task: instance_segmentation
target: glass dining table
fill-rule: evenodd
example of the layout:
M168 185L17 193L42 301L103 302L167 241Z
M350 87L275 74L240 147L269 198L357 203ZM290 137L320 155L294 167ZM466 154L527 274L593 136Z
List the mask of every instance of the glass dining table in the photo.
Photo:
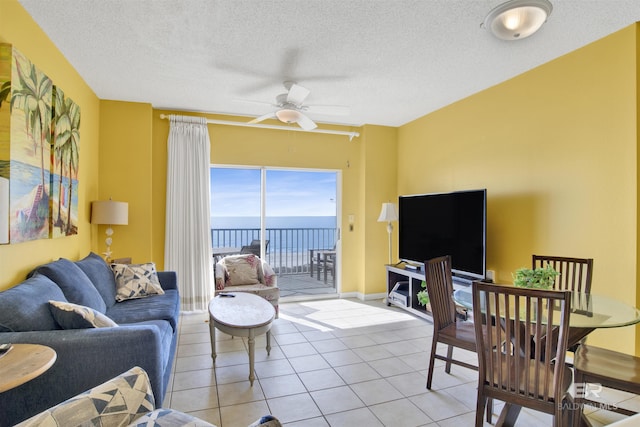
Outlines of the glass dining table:
M569 323L570 346L577 343L595 329L621 327L633 325L640 322L640 310L625 302L606 296L592 293L588 294L576 292L572 292ZM506 404L501 413L496 425L507 426L512 426L517 418L521 407L513 404ZM454 301L459 305L473 311L472 294L471 288L462 288L454 291L453 296ZM560 316L554 316L555 320L559 322ZM570 341L573 335L574 343ZM484 305L482 299L479 304Z
M576 292L572 292L569 327L574 328L592 329L621 327L632 325L640 322L640 311L639 309L625 302L606 296L592 293L588 294ZM473 310L472 299L472 292L470 288L456 289L453 294L454 301L461 306L470 310Z

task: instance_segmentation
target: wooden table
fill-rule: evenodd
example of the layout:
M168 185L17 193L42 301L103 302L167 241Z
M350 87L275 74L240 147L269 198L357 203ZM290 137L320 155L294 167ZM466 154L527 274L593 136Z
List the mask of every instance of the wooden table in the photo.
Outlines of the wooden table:
M217 261L220 258L229 255L233 255L238 254L242 251L240 247L215 247L217 248L212 248L212 254L213 258Z
M267 354L270 354L270 329L275 316L275 308L263 298L252 294L241 292L225 292L213 298L209 305L210 320L209 324L213 363L217 358L216 351L215 328L232 336L248 337L249 355L249 380L252 386L255 378L254 366L255 352L255 336L266 333L266 344ZM225 293L234 297L224 297Z
M317 275L317 280L320 281L320 268L322 264L324 273L324 283L326 284L328 279L327 274L328 266L331 265L335 266L335 260L336 252L335 250L315 249L310 249L310 274L313 278L314 265L314 261L316 265ZM334 274L335 277L335 271Z
M54 363L57 357L56 352L51 348L46 346L33 344L13 344L13 348L0 357L0 392L7 391L31 380L42 374L50 368Z

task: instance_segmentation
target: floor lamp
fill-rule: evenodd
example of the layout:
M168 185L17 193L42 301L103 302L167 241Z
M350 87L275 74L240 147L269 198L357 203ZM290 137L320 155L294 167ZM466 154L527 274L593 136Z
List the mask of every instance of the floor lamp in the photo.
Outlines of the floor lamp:
M92 201L91 222L93 224L98 224L109 225L105 231L106 237L105 241L106 245L105 260L110 263L112 253L111 249L113 230L110 226L115 225L128 225L128 203L110 200L106 201Z
M392 262L392 236L393 226L391 222L398 220L398 216L395 204L391 203L383 203L380 215L377 222L387 222L388 242L388 246L389 264L393 263Z

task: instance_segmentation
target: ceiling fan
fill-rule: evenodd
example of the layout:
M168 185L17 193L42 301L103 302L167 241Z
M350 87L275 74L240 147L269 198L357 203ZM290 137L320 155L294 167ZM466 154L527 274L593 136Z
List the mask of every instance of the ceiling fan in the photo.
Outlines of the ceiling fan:
M303 105L304 101L310 93L310 90L290 81L285 81L284 85L288 92L280 94L276 97L276 104L267 104L277 108L277 110L258 117L248 122L252 124L261 122L267 119L276 118L282 122L287 123L295 123L305 130L311 130L317 127L316 123L304 113L313 113L331 115L349 115L349 108L343 106L313 105Z

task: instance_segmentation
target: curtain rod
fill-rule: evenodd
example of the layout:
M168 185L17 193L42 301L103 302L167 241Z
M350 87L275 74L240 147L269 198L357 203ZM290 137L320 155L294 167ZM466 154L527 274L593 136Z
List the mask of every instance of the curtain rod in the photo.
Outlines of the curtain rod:
M212 119L208 119L205 121L209 124L215 124L259 128L282 130L318 133L341 135L348 136L351 142L354 137L358 137L361 135L357 132L351 132L335 130L321 129L305 130L301 128L272 125L257 123L252 124L243 122L220 120ZM169 119L169 116L164 114L160 114L160 119Z

